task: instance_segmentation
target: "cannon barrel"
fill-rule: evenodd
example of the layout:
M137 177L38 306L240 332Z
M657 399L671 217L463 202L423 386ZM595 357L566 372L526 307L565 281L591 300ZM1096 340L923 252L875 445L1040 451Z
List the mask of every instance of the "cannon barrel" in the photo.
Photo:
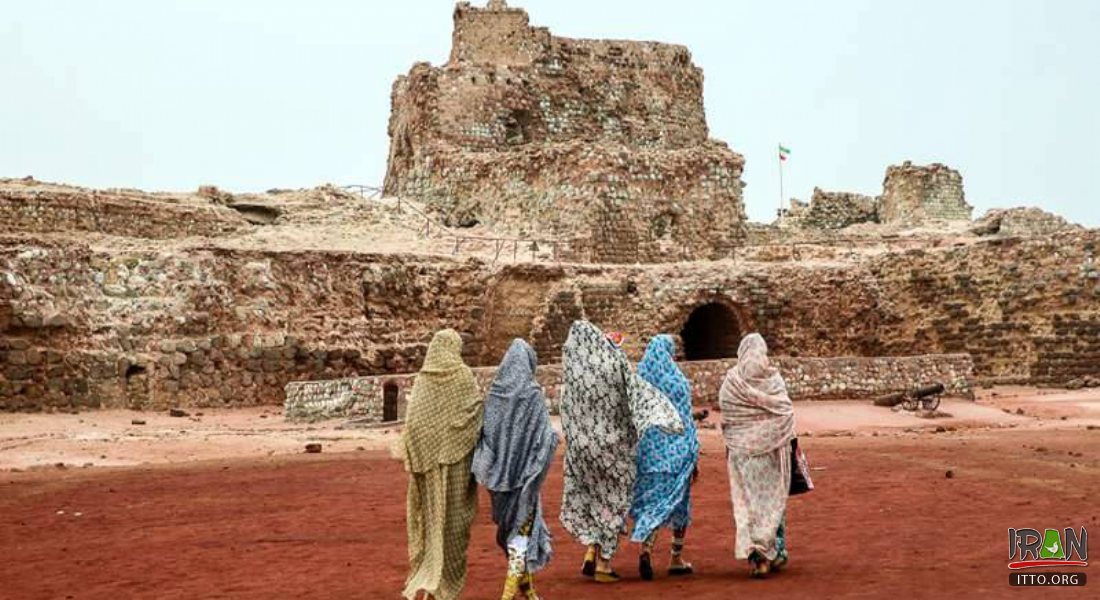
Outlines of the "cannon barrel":
M922 387L910 392L911 396L916 399L920 399L926 397L943 393L946 387L941 383L936 383L934 384Z
M873 404L876 406L892 407L902 402L905 398L904 392L898 392L879 397L874 399Z

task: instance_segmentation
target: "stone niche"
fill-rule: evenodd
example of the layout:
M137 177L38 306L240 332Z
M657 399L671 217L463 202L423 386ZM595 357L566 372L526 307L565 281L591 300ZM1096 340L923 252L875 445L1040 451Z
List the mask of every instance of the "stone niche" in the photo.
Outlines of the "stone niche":
M417 200L452 227L484 223L522 235L565 240L567 259L584 262L653 262L724 257L743 240L745 219L742 197L744 159L723 143L709 138L703 103L703 75L684 46L652 42L571 39L552 36L546 28L530 26L527 12L495 1L483 9L460 2L454 12L453 48L448 62L439 68L420 62L393 83L385 193Z

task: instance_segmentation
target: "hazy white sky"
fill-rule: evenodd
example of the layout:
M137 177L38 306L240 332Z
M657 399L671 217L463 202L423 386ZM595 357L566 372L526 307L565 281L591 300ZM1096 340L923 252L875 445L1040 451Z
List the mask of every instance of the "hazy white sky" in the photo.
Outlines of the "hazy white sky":
M781 141L793 151L784 178L787 195L808 198L814 187L878 194L886 165L903 161L946 163L962 171L968 200L979 215L992 206L1037 205L1091 226L1100 225L1100 198L1094 178L1100 163L1100 0L1036 0L782 0L512 0L529 11L534 22L561 36L656 40L686 44L705 73L706 107L712 135L746 156L746 200L751 218L771 221L779 201L775 145ZM451 0L366 1L362 0L1 0L0 5L0 176L22 176L92 186L191 189L205 183L240 192L331 183L380 183L385 169L390 84L418 59L442 64L450 50Z

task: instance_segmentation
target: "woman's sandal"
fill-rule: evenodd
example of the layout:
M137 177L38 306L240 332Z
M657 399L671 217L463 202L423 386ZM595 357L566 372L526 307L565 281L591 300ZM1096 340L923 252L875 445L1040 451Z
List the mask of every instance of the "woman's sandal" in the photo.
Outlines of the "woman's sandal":
M598 583L612 583L619 582L621 578L614 570L608 571L603 571L597 570L594 576L594 580Z
M673 565L669 567L668 572L669 576L683 576L690 575L694 573L693 567L691 563L685 563L678 565Z
M589 547L584 557L582 568L582 573L584 576L591 577L595 576L596 572L596 552L594 547Z
M785 567L789 560L789 556L786 551L782 551L777 554L776 559L772 560L770 566L772 571L778 571Z
M751 576L754 578L764 578L770 573L770 561L755 552L750 556L749 560L751 567Z
M541 597L536 592L534 588L533 574L527 573L521 581L519 590L522 595L524 600L541 600Z
M654 575L651 559L651 555L648 551L639 555L639 572L642 580L649 581L653 579Z

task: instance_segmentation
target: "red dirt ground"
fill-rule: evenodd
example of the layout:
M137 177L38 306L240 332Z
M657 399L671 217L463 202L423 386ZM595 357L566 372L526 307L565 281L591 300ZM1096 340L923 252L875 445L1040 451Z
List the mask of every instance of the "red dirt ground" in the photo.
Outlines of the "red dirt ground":
M545 599L628 597L637 600L661 598L926 597L992 597L1044 595L1052 592L1008 587L1007 527L1087 527L1100 533L1100 431L1079 429L1059 432L983 432L928 434L903 437L803 438L819 488L810 495L792 499L789 516L792 559L789 570L764 581L750 580L745 565L732 559L731 513L720 443L714 435L705 438L701 478L694 497L696 523L689 535L687 553L698 569L695 577L637 580L635 548L624 546L614 564L627 579L611 587L591 583L578 574L582 551L557 523L561 486L560 458L543 493L558 554L537 582ZM0 475L0 598L398 598L406 571L404 512L405 477L399 464L376 451L165 467L14 473ZM485 493L469 550L470 568L465 598L499 598L504 561L494 542ZM1087 587L1057 590L1058 597L1088 597L1100 583L1097 579ZM661 545L658 566L664 567L665 545Z

